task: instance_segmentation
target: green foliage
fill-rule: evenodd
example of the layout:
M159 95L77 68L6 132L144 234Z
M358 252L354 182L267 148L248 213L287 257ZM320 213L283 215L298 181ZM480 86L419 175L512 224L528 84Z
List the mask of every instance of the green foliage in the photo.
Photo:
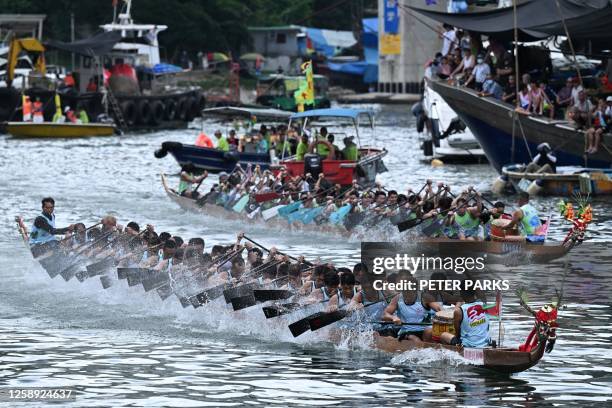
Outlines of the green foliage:
M192 56L199 51L210 52L229 52L238 53L250 44L247 27L293 24L306 25L341 30L352 30L352 16L349 11L352 0L345 1L337 7L332 7L340 0L132 0L132 14L136 22L168 25L168 30L159 35L163 56L169 59L185 48ZM70 14L74 13L77 28L76 33L77 38L84 38L96 32L99 25L112 21L113 12L111 0L0 0L0 10L4 13L38 13L48 15L45 24L45 37L65 41L70 40Z

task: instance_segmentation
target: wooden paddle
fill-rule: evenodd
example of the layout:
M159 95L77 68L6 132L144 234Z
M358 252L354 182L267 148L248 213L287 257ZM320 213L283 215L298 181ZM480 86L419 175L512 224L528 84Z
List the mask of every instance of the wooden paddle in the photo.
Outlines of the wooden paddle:
M303 305L299 303L286 303L286 304L262 307L263 312L267 319L280 316L286 314L290 313L303 307Z
M334 311L323 314L310 319L308 323L311 331L317 330L334 323L347 317L351 315L357 311L348 311L344 309L339 309ZM381 303L382 302L386 302L395 296L395 295L388 298L364 305L364 309L372 305Z
M270 250L264 246L248 237L245 235L243 235L243 238L262 249L263 249L268 252L270 252ZM276 252L281 255L286 256L289 258L298 262L300 262L300 260L299 259L292 256L279 251ZM305 260L301 261L306 265L311 266L315 266L312 263Z
M419 225L430 218L422 219L424 218L417 218L402 222L397 225L399 232L403 232L407 230L415 227ZM474 196L472 196L466 200L466 203L461 206L457 207L452 207L440 212L438 215L444 214L450 211L455 211L458 209L468 205L467 201L471 200ZM436 221L426 228L431 228L436 225L439 225L437 228L438 230L441 223L445 220L441 219ZM425 235L431 235L430 233Z
M266 193L259 193L254 195L255 201L258 203L260 203L274 200L282 197L282 195L276 192L270 192Z
M81 264L81 260L80 259L58 273L67 281L77 272L73 270ZM83 248L75 254L73 255L73 259L77 258L84 253L103 240L108 238L106 237L111 236L109 235L115 231L110 231L93 242L88 245L88 246ZM114 242L115 240L111 241Z

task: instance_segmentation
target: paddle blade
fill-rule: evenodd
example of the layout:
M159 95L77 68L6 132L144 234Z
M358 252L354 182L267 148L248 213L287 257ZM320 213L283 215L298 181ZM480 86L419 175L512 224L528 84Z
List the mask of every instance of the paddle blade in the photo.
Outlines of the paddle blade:
M347 311L343 310L338 310L328 313L324 313L316 317L309 320L309 326L311 331L317 330L341 320L347 316Z
M255 300L262 302L273 300L282 300L287 299L292 296L293 296L294 292L287 290L254 290L253 293Z
M253 306L257 304L257 302L253 294L249 294L247 295L234 298L231 299L231 303L234 311L236 311L244 309Z
M433 222L429 225L424 228L422 228L421 232L428 237L433 235L439 231L442 227L444 221L445 220L441 219Z
M301 307L302 305L298 303L286 303L286 304L262 307L262 309L267 319L272 318L287 314Z
M185 308L186 308L191 305L191 303L186 297L176 294L176 295L180 302L182 307Z
M223 295L225 300L227 304L231 303L231 299L234 298L249 295L247 294L252 294L252 291L257 285L253 283L243 285L239 286L230 288L223 291Z
M82 283L83 282L88 278L88 273L85 271L80 271L76 273L75 276L78 280L78 281Z
M115 266L115 260L112 258L108 258L103 260L86 266L87 273L89 277L91 277L102 274L107 270Z
M264 220L267 221L272 218L278 215L279 213L279 209L283 207L283 205L279 205L268 209L263 211L261 213Z
M139 268L135 268L128 272L127 277L128 286L134 286L140 284L142 281L143 277L146 277L147 272L148 274L148 269Z
M310 325L309 321L318 317L324 313L319 312L314 314L313 314L297 321L293 323L288 326L290 331L294 337L297 337L309 330L310 330Z
M163 302L165 300L173 294L173 290L169 284L166 284L156 289L156 291Z
M218 298L223 295L224 290L227 288L227 284L223 284L206 290L196 295L197 300L202 304L212 301Z
M162 286L168 282L170 278L169 274L166 272L154 272L154 276L142 280L142 284L146 293L154 289L156 289Z
M107 289L112 286L112 282L113 282L110 276L100 276L100 281L102 285L103 289Z
M201 305L201 304L195 296L192 296L188 298L188 299L193 307L195 308L193 309L200 307Z
M131 274L135 273L138 271L147 270L144 268L125 267L123 268L117 268L117 276L119 280L126 279L127 279L128 275Z
M399 232L403 232L414 227L420 223L420 219L410 219L401 222L397 224L397 227Z
M60 274L65 281L69 281L72 277L74 277L79 267L79 265L73 265L66 268L60 272Z

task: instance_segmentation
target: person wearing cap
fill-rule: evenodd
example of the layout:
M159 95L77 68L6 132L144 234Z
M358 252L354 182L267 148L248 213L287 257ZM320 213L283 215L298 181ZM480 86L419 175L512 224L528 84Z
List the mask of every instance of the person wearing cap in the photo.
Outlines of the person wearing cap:
M486 63L483 55L479 54L477 57L477 63L474 67L471 74L468 79L465 83L465 86L470 86L478 91L482 90L482 84L486 81L487 77L491 72L490 66Z
M229 151L229 144L226 138L224 138L221 132L222 131L216 130L214 134L217 140L217 149L225 152Z
M345 160L356 161L358 160L359 154L357 147L353 141L354 137L355 136L351 136L343 139L343 144L344 142L345 147L342 151L342 155Z
M485 81L482 86L482 92L479 93L479 96L484 97L494 97L495 99L502 100L503 94L504 92L502 88L496 80L495 74L493 72L489 72Z
M71 106L66 106L64 110L64 113L67 120L72 123L77 123L77 118L74 111L69 107Z
M537 150L538 154L534 157L532 162L526 167L525 172L530 173L556 173L556 163L557 159L553 153L550 145L546 142L537 145Z

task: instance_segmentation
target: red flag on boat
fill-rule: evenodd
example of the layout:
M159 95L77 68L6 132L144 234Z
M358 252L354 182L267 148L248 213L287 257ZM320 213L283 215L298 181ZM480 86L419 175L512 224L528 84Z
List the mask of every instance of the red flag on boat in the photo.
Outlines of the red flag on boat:
M491 316L499 316L500 314L501 309L502 305L502 298L501 291L497 291L496 296L496 304L488 307L484 307L485 312Z

